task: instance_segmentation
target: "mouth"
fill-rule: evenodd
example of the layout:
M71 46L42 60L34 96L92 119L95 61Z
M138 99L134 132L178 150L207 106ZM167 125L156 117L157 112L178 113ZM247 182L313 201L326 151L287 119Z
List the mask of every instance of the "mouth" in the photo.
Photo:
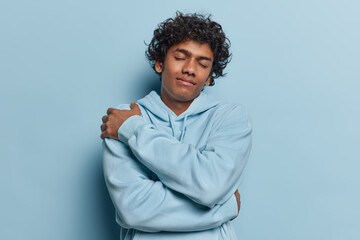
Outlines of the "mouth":
M196 84L195 82L189 79L183 78L176 78L177 81L180 81L180 83L186 86L192 86Z

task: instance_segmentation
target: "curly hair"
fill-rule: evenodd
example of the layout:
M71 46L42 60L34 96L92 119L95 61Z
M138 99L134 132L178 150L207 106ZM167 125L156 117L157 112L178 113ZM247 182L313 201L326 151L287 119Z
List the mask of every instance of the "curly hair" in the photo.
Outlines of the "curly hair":
M214 56L214 59L211 71L210 86L215 84L214 79L226 75L222 72L231 59L231 53L229 52L230 44L230 40L225 35L220 24L211 20L211 15L206 16L198 13L188 14L184 14L178 11L175 18L170 18L159 24L150 43L148 44L148 48L146 52L146 56L155 71L155 64L156 60L160 60L164 62L167 51L174 45L184 41L192 40L204 44L209 44Z

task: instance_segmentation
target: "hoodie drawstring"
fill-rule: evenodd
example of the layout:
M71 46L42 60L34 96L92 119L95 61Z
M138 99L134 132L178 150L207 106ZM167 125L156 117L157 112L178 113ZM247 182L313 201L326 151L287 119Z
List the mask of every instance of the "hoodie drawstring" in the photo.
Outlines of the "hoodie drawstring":
M180 142L182 142L185 134L186 128L187 115L186 113L184 118L182 132L181 130Z
M175 138L174 124L172 119L170 115L168 115L169 119L170 127L172 131L172 134Z
M179 141L182 142L186 131L186 124L188 115L186 113L183 120L183 124L180 137ZM174 125L175 127L174 121L170 115L168 115L169 119L170 127L172 131L172 136L175 137L176 137L175 134Z

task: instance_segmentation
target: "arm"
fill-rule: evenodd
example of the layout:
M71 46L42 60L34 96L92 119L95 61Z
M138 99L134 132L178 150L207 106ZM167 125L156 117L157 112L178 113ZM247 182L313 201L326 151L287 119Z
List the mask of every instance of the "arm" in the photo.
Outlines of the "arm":
M235 191L239 182L239 179L248 158L251 146L251 126L245 108L238 106L220 113L221 119L205 145L198 149L192 145L183 143L163 132L157 130L152 124L148 124L139 116L133 116L129 118L123 123L119 129L119 139L123 142L127 143L130 149L139 161L152 171L156 173L160 180L168 187L187 196L197 203L207 206L211 208L216 204L225 202ZM181 169L181 174L174 173L174 169Z
M211 209L193 202L189 199L181 194L177 193L163 185L160 181L154 181L150 179L150 171L140 163L134 159L135 157L126 145L118 141L112 139L106 138L103 144L103 165L105 180L112 200L117 211L118 219L120 225L126 228L134 228L143 231L151 232L164 231L179 231L177 232L199 231L214 228L237 216L237 203L233 194L223 205L216 205Z

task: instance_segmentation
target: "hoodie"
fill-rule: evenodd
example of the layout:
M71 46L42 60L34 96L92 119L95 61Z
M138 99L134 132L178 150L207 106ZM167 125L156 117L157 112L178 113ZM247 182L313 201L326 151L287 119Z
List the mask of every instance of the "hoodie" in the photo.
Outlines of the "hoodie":
M187 110L178 116L162 102L161 97L153 91L137 102L141 110L141 116L136 115L129 118L122 124L118 131L119 140L106 138L103 143L103 167L106 184L116 210L116 221L121 227L120 240L181 239L194 240L237 239L230 220L237 216L237 203L234 193L239 185L240 178L248 158L251 147L251 123L245 107L241 105L227 104L214 99L204 91L193 101ZM128 104L117 107L123 110L130 109Z

